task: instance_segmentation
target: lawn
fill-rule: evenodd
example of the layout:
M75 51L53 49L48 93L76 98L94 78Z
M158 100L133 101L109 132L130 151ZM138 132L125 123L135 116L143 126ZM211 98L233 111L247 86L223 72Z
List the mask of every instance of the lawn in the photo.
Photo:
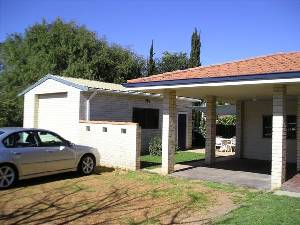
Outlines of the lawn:
M186 151L177 151L175 154L175 163L181 163L193 161L200 160L205 158L205 155L201 153L190 152ZM144 168L152 168L157 167L161 165L161 156L143 155L145 156L141 156L141 167Z
M243 188L238 188L234 186L202 181L195 181L147 173L142 171L136 172L103 168L98 168L94 175L81 177L74 173L70 173L24 181L16 187L9 190L0 191L0 224L103 224L112 225L122 224L126 225L175 224L271 224L300 224L300 199L272 195L271 193L260 192Z
M221 219L221 221L216 223L218 225L238 224L249 225L254 225L252 224L261 225L283 225L281 224L289 225L300 224L300 198L294 198L281 196L277 196L272 194L263 194L254 198L247 202L237 209L233 211L228 215Z
M0 224L109 224L141 225L152 224L173 224L177 223L194 224L200 224L209 222L227 213L237 206L236 197L243 198L244 194L232 192L227 192L220 189L214 189L205 184L181 179L168 177L142 172L133 172L100 168L94 175L83 177L77 176L76 173L70 173L24 181L15 188L0 192Z

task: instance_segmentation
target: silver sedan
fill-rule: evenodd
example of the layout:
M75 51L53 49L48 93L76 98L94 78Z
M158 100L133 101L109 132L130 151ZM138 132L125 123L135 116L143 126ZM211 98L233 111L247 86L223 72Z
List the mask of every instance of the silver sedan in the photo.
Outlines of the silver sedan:
M99 164L99 154L97 149L85 146L75 145L61 137L57 134L48 130L19 128L0 128L0 190L11 186L18 180L54 174L71 171L78 171L83 175L89 175L93 172L96 165Z

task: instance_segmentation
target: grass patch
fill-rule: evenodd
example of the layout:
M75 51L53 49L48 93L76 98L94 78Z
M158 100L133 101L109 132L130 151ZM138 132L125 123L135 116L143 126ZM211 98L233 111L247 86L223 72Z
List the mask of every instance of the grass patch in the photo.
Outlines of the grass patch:
M18 224L21 220L23 224L53 224L67 223L78 224L126 224L130 225L165 224L170 224L170 218L174 218L179 225L188 219L200 224L203 222L203 215L213 221L236 207L235 198L238 198L238 205L243 206L217 222L221 224L250 224L257 221L256 214L262 222L256 224L275 224L273 218L265 220L265 214L279 213L277 214L284 219L278 221L282 224L288 224L293 221L297 224L300 220L294 216L299 214L299 206L281 196L275 199L272 195L239 188L229 185L224 185L211 182L194 181L138 171L114 170L102 170L100 167L98 172L90 176L79 177L76 173L69 173L58 176L51 176L39 179L37 184L36 179L24 181L24 187L20 183L19 187L7 190L0 190L0 201L1 209L0 224ZM251 220L247 220L247 213L252 216ZM227 209L226 213L218 210ZM286 216L291 215L291 220Z
M264 192L256 190L257 189L250 189L239 187L229 184L224 184L208 181L202 181L202 184L207 187L211 189L223 191L232 194L232 198L234 202L234 203L239 204L242 202L244 202L252 199L263 193L265 193Z
M147 173L140 171L128 171L125 173L123 173L119 175L125 178L132 179L133 179L136 181L142 182L146 184L155 185L162 185L166 184L173 185L179 187L183 187L189 189L192 185L193 182L191 181L186 181L188 180L182 178L178 178L167 176L163 176L158 174L152 173Z
M205 158L205 156L203 153L199 153L184 151L177 151L175 154L175 163L181 163L194 161L199 160L201 160ZM161 156L143 155L145 156L141 156L141 164L142 168L153 168L157 167L161 165Z
M283 224L288 225L300 224L300 202L298 198L294 198L283 196L277 196L269 193L265 193L256 196L245 203L239 208L230 213L223 219L214 224L220 225L227 224L234 224L253 225L251 224L262 225L269 224L275 225L279 225Z
M203 208L206 204L208 200L205 194L201 192L189 191L187 193L188 197L189 196L191 204L190 207L199 208Z
M125 177L123 178L133 179L138 182L141 182L147 185L152 185L154 186L159 185L159 187L148 190L145 194L154 198L167 198L175 202L185 202L188 208L202 208L208 204L210 199L205 195L207 194L196 190L197 186L202 186L201 182L190 181L185 179L176 178L172 177L164 176L157 174L147 173L136 171L129 171L121 176Z

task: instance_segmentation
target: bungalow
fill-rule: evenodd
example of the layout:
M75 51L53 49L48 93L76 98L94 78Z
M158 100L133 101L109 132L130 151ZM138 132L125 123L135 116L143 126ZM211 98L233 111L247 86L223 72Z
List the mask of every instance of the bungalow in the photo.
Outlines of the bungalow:
M137 122L141 127L141 148L142 152L147 152L149 141L153 136L161 136L162 118L162 106L163 102L161 94L151 94L129 90L121 85L96 81L67 77L54 76L49 74L44 77L23 91L20 95L24 95L24 114L23 127L30 127L48 129L58 133L74 143L80 144L80 121L103 121L126 122ZM184 98L177 98L176 103L178 122L181 128L177 135L177 143L182 148L190 148L192 143L192 103L196 100Z
M174 171L174 157L176 129L171 129L177 125L176 106L176 96L205 99L207 104L207 131L205 157L206 164L212 165L215 161L216 119L216 101L219 100L236 104L237 125L236 130L236 158L271 160L271 189L279 188L286 178L286 168L287 162L297 163L297 170L300 171L300 52L292 52L290 53L281 53L214 65L200 67L129 80L124 86L129 89L163 95L163 119L162 144L163 148L162 159L162 170L165 175Z

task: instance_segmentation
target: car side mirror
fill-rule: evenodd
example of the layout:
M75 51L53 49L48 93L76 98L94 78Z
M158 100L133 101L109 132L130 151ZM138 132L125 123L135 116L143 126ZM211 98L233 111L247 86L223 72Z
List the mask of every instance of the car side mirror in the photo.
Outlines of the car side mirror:
M73 145L70 141L66 140L65 142L65 146L72 147Z
M65 140L63 144L63 146L71 147L72 145L72 143L70 141L66 140Z

